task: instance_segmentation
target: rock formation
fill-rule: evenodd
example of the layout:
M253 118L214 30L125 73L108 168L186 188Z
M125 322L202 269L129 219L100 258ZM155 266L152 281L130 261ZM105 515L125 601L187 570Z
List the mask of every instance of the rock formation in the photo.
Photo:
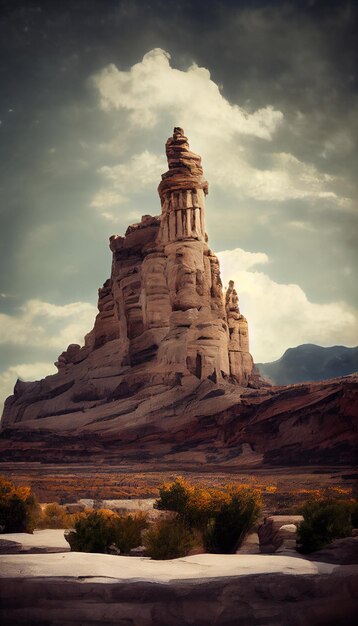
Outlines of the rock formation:
M203 175L200 157L191 153L182 129L176 128L166 145L169 167L158 187L163 211L160 217L144 216L140 223L129 227L124 237L114 236L109 239L113 257L111 276L99 291L98 312L93 329L85 338L84 346L71 345L57 358L58 373L36 382L17 381L13 395L6 400L0 436L0 456L5 461L80 462L139 463L191 469L203 463L208 467L256 467L262 465L284 465L353 464L356 453L356 417L358 413L358 378L354 376L318 383L273 388L261 385L249 352L247 320L240 314L237 294L232 280L223 294L218 260L208 246L205 228L204 204L208 186Z
M34 383L17 382L13 396L6 401L2 426L34 419L83 411L96 404L130 395L143 385L183 385L182 378L230 382L245 387L256 378L253 361L249 351L247 321L239 312L237 295L232 280L224 297L218 259L209 247L205 226L205 196L208 192L208 184L204 177L200 157L189 150L189 145L182 128L174 128L173 136L167 140L166 149L169 169L163 176L158 188L162 210L161 217L143 216L140 223L128 227L124 237L112 236L109 244L113 255L111 276L99 290L98 312L93 330L86 335L84 346L72 344L57 359L58 374Z
M53 624L85 624L89 626L99 625L184 626L202 625L209 626L355 626L357 610L358 565L337 566L289 556L269 555L224 555L204 554L166 561L153 561L144 558L70 552L63 554L0 555L0 619L4 626L21 626Z
M181 386L154 385L138 387L135 392L121 386L111 401L76 402L84 408L79 411L74 408L37 419L28 418L9 425L0 435L0 458L5 462L79 463L86 462L133 465L140 466L144 463L151 468L180 471L204 468L211 471L268 466L355 466L357 451L358 375L316 383L257 389L244 388L226 383L215 383L211 380L197 381L193 375Z

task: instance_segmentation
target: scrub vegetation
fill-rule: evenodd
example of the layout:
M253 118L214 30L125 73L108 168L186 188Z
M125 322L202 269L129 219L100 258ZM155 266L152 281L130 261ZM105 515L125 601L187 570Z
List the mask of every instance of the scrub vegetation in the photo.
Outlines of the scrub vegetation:
M109 510L91 511L77 521L73 530L66 534L66 538L71 547L71 551L84 552L128 554L130 550L140 545L142 532L148 525L146 517L144 514L120 516L119 514Z
M30 487L26 486L17 486L11 481L0 475L0 532L6 533L19 532L25 532L32 533L37 524L41 514L41 510L36 498Z
M179 524L190 532L199 532L205 551L213 553L234 553L241 544L246 535L258 519L262 503L261 490L244 485L226 485L221 488L208 488L191 484L182 477L177 477L172 483L163 485L159 490L160 496L155 505L156 509L176 512L177 517L172 523Z
M341 500L330 498L325 498L321 499L308 501L302 508L301 513L305 519L298 525L297 539L299 546L299 550L303 553L311 553L324 547L336 539L344 538L351 535L352 529L358 525L358 502Z
M56 528L67 529L66 538L73 551L127 554L134 548L142 546L146 555L154 559L171 559L202 552L225 554L235 553L257 522L263 509L276 512L286 508L288 498L290 511L302 514L304 519L299 525L297 534L298 550L306 554L322 548L336 539L350 536L353 528L358 528L358 502L351 489L332 487L311 490L303 488L282 495L277 485L267 484L263 487L258 482L250 484L229 483L223 486L208 486L179 477L162 484L158 489L159 496L154 505L159 518L151 520L144 513L138 513L122 515L110 509L88 509L76 512L55 502L46 505L41 508L31 487L18 485L6 478L0 476L0 533L31 532L35 529ZM268 498L274 498L269 509Z

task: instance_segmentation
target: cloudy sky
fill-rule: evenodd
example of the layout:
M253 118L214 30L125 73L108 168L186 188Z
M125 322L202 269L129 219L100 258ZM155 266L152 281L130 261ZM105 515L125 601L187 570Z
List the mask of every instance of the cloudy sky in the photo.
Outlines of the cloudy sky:
M160 206L156 189L165 166L164 144L174 125L185 127L192 149L202 155L205 174L209 182L206 217L210 243L221 259L224 282L234 278L240 295L241 311L249 318L252 351L256 362L278 359L286 348L308 342L323 345L357 345L357 281L355 273L357 250L357 48L355 43L357 7L355 0L305 0L281 2L272 0L192 0L92 0L32 1L1 0L0 35L1 57L0 148L1 152L0 371L1 396L9 394L17 376L29 380L54 372L53 361L70 342L79 342L92 325L96 309L97 289L109 275L111 261L107 237L121 233L144 214L159 214Z

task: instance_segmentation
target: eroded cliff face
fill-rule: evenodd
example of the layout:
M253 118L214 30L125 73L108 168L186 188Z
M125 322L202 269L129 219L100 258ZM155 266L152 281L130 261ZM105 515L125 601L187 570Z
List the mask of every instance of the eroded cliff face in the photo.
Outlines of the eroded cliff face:
M204 177L200 157L190 151L188 141L181 128L176 128L166 144L169 170L163 174L158 190L162 209L160 218L144 215L140 223L130 226L124 236L111 236L110 246L113 256L111 276L99 290L98 311L93 330L85 337L84 346L70 345L57 360L58 373L33 383L17 382L12 396L6 401L2 423L3 427L47 417L72 416L68 427L75 429L79 414L110 403L122 401L144 387L148 389L160 386L178 390L177 399L181 388L192 387L207 379L217 384L244 387L257 384L258 379L249 350L247 320L240 314L237 295L232 280L224 295L222 286L218 259L209 247L205 226L205 197L208 192L208 184Z

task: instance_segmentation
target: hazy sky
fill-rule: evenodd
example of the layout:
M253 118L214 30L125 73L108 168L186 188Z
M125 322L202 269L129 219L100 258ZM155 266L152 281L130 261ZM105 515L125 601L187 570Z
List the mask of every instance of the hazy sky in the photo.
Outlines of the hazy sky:
M111 260L107 237L123 231L143 214L159 214L160 204L156 189L165 166L164 145L175 124L184 127L192 149L202 155L205 174L209 182L206 216L210 245L220 256L225 282L235 278L243 313L249 318L252 352L256 361L276 360L287 347L307 343L357 345L357 152L357 3L353 0L248 1L94 0L23 1L2 1L0 33L1 59L0 147L1 151L0 376L2 395L9 393L18 375L27 380L51 373L56 356L71 342L78 342L93 325L98 288L109 275Z

